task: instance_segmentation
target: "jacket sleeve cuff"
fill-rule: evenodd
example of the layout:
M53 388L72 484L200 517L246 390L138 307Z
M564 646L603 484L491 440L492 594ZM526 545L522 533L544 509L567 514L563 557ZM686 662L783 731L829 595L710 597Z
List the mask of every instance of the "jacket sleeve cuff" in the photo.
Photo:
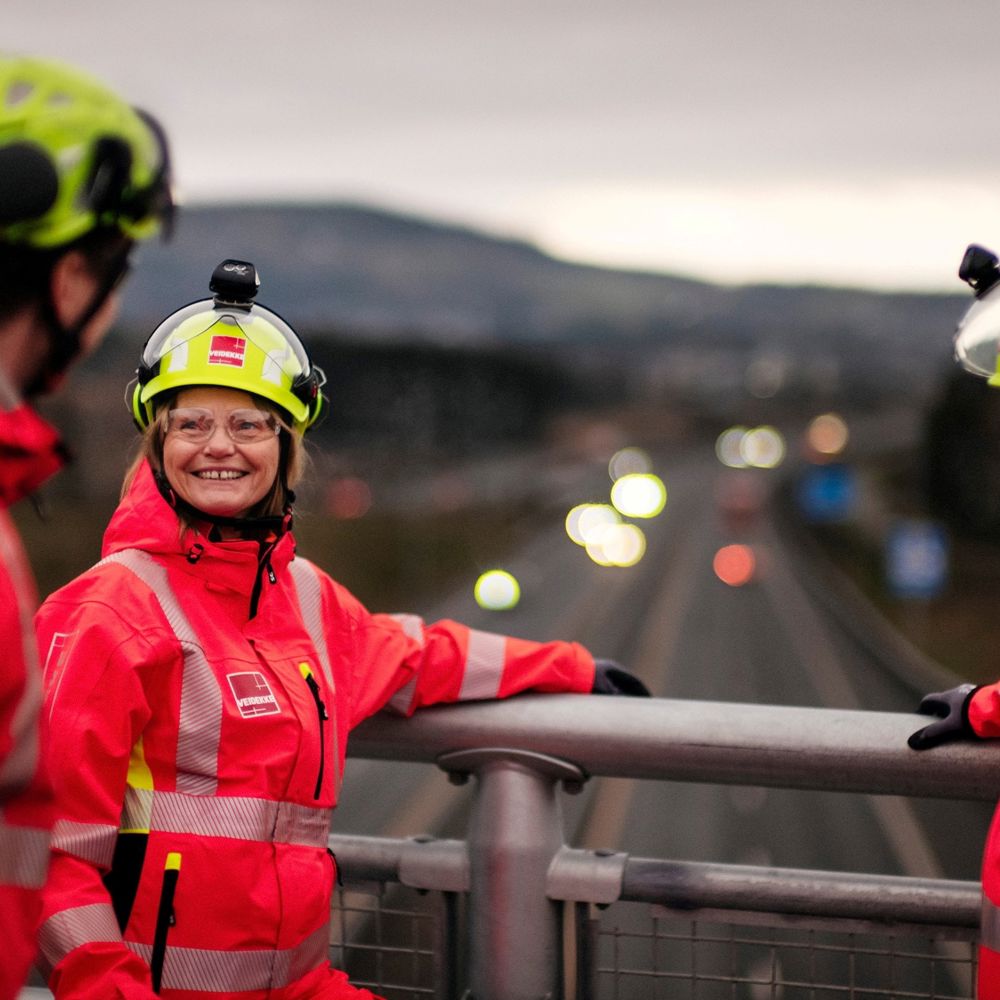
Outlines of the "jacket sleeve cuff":
M968 731L976 738L986 738L1000 736L1000 693L997 689L997 685L980 685L972 688L964 700L961 711L963 721Z
M570 690L574 692L590 693L593 688L596 670L593 656L586 648L577 643L572 643L576 657L576 661L572 678Z

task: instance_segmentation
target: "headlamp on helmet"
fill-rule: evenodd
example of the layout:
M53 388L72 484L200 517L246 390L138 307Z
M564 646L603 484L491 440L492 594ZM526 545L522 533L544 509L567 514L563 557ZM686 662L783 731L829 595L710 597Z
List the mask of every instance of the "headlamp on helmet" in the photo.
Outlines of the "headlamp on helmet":
M217 386L240 390L268 400L286 412L293 427L301 433L314 426L323 411L324 399L321 390L326 381L323 370L311 363L307 351L291 327L277 314L253 301L260 283L255 266L248 261L224 260L214 271L210 287L216 294L212 299L195 302L166 317L154 331L144 347L131 394L132 416L141 430L153 422L158 398L194 386Z
M972 373L986 378L990 385L1000 387L1000 261L994 253L973 243L966 250L958 275L973 288L976 294L976 300L959 322L955 336L955 355L960 364Z

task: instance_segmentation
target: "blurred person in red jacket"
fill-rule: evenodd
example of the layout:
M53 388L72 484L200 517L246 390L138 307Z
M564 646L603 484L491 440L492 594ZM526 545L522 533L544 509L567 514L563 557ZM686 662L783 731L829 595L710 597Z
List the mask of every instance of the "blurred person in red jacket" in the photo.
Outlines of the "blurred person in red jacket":
M71 68L38 59L0 55L0 650L0 921L4 955L0 965L0 1000L16 996L34 957L41 888L46 874L52 813L39 734L40 681L32 617L35 607L35 585L7 508L31 493L63 464L65 456L58 434L31 408L30 399L58 387L70 363L99 344L114 317L117 289L135 242L155 233L171 208L166 147L158 126L97 82Z
M302 469L302 436L321 415L325 377L287 322L255 301L259 283L252 263L230 260L217 266L210 285L214 298L193 303L166 318L145 344L131 397L134 420L143 431L141 452L126 478L122 500L105 533L102 561L46 600L37 617L39 641L46 654L46 709L53 727L51 751L60 813L41 936L43 962L57 998L153 997L265 999L371 997L328 962L330 906L337 865L327 849L331 812L338 799L349 733L359 722L386 706L406 715L423 706L472 699L504 698L522 691L646 694L640 681L573 642L536 643L472 629L450 620L427 624L415 616L371 613L342 585L296 552L292 529L293 490Z

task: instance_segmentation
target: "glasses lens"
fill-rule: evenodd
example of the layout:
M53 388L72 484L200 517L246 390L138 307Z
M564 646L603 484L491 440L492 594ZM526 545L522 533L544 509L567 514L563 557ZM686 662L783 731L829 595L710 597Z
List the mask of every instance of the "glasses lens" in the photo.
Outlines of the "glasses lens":
M208 439L214 430L215 422L212 412L208 410L195 408L182 408L169 411L168 416L168 432L191 442L200 442Z
M263 411L247 409L230 411L227 415L227 425L229 436L237 443L252 443L274 437L277 432L277 425L271 414Z

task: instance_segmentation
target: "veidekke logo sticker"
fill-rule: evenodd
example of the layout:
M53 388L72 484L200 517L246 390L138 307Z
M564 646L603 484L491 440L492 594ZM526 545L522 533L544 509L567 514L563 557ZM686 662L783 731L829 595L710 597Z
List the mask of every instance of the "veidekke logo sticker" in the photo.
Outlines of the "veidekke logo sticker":
M247 671L227 675L227 679L236 701L237 706L244 719L267 715L280 714L281 709L264 676L258 672Z
M246 342L244 338L222 335L213 335L209 346L208 363L218 365L227 365L237 367L243 367L244 363Z

